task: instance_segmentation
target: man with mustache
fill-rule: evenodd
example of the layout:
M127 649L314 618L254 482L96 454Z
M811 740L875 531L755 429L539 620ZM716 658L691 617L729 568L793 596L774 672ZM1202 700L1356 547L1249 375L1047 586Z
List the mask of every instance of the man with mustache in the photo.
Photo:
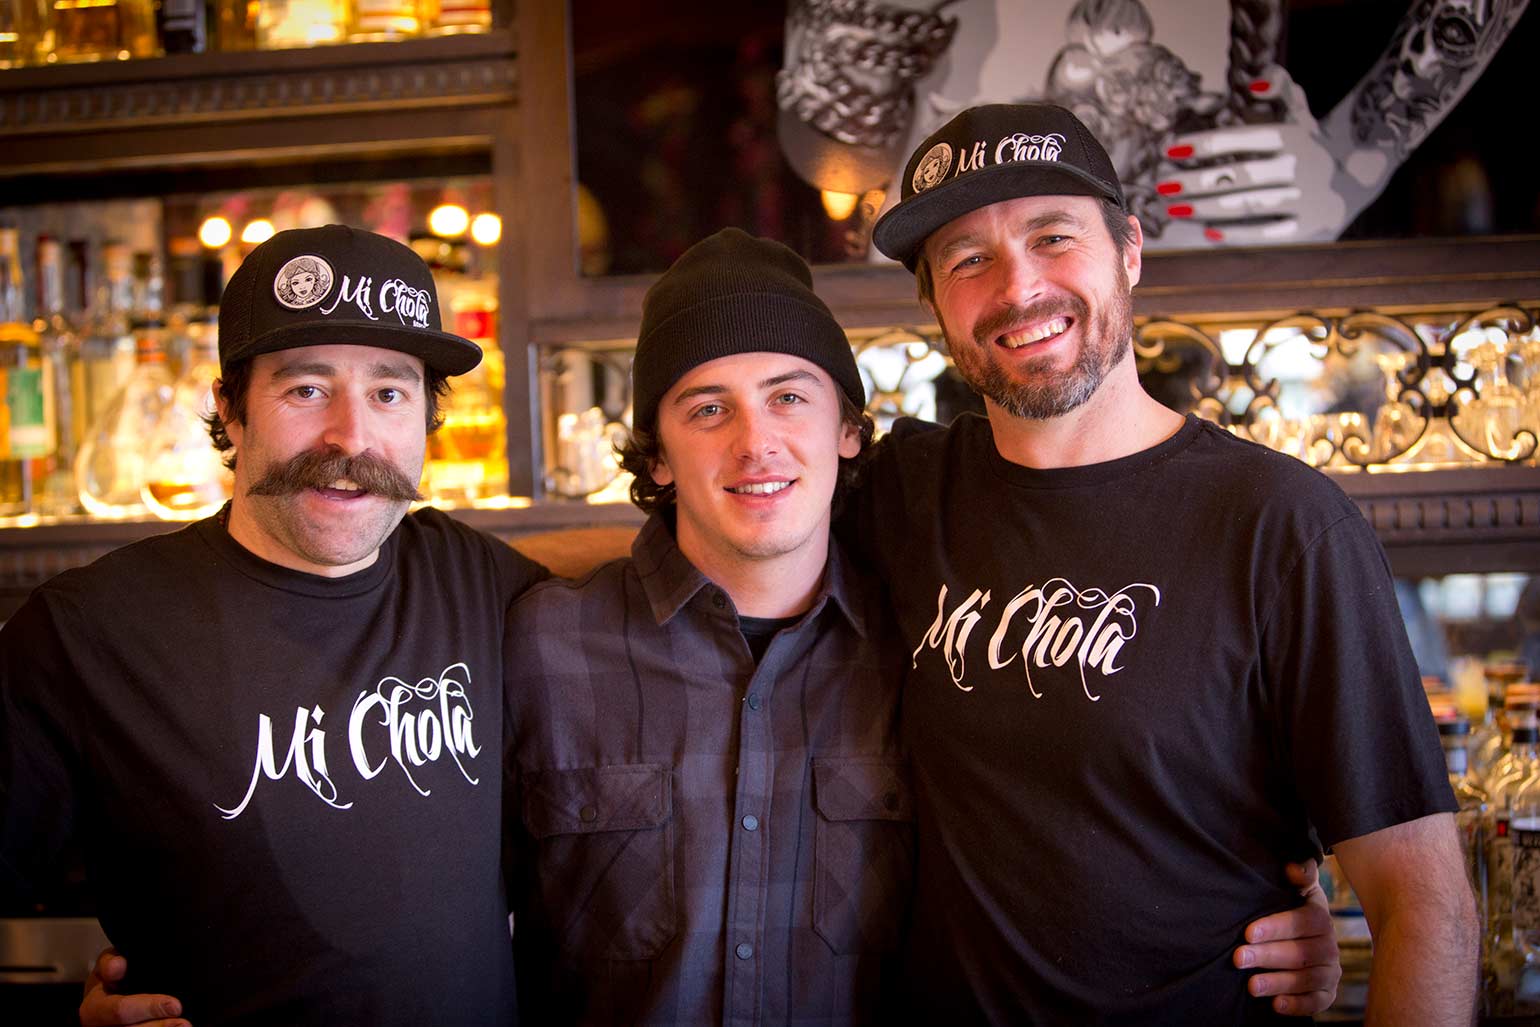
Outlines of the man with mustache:
M1368 1016L1381 1024L1468 1022L1473 1012L1477 934L1441 753L1394 597L1389 569L1370 526L1336 485L1303 464L1160 405L1140 388L1132 346L1131 290L1141 275L1141 237L1104 148L1067 109L1027 103L970 108L936 131L909 158L899 203L875 225L875 245L911 269L961 375L984 396L988 418L967 415L940 431L901 421L880 448L848 532L889 585L910 659L903 724L914 763L922 871L907 956L918 1019L954 1023L1232 1023L1265 1021L1275 1012L1238 987L1230 952L1245 922L1295 900L1276 859L1332 846L1363 903L1376 944Z
M221 378L211 433L235 470L234 498L217 516L119 550L41 585L0 634L0 888L22 896L44 879L67 838L82 843L107 935L130 962L124 990L178 997L157 1011L212 1024L503 1024L517 1019L500 864L503 632L508 603L544 573L499 541L427 508L407 517L448 376L470 371L481 357L476 344L442 331L429 268L405 246L375 234L331 226L280 233L254 250L232 277L220 307ZM318 284L308 291L285 287L296 274Z

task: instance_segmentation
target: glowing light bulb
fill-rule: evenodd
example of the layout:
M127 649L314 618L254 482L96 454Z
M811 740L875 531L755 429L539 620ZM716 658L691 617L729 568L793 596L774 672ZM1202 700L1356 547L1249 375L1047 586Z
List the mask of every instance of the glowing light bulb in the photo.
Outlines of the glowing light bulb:
M465 233L469 224L469 216L465 208L457 204L443 204L431 210L428 216L428 224L431 231L440 238L458 238Z
M475 216L470 223L470 233L473 240L478 244L484 246L493 246L500 240L502 228L501 218L497 215L492 213L482 213Z
M202 245L210 249L218 249L226 245L232 239L232 228L228 220L221 216L215 215L207 218L203 221L198 230L198 237Z
M259 244L271 238L275 233L275 227L269 219L259 218L249 222L244 226L240 238L243 243L252 244Z
M845 193L828 190L822 190L821 195L822 204L828 217L833 220L840 221L847 219L854 211L860 199L860 194Z

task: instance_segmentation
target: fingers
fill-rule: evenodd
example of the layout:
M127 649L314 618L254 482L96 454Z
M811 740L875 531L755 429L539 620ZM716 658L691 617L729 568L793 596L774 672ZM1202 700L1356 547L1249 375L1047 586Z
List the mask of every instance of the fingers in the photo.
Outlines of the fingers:
M1338 953L1334 938L1328 936L1284 940L1237 947L1233 955L1233 963L1239 968L1294 970L1317 966L1337 968Z
M1184 202L1191 198L1235 192L1239 190L1291 185L1294 181L1296 160L1293 154L1283 154L1272 158L1237 161L1190 170L1174 171L1156 185L1157 193L1172 202Z
M1335 967L1311 967L1299 971L1281 972L1254 975L1248 980L1247 987L1250 994L1260 997L1273 996L1272 1006L1277 1012L1289 1015L1309 1015L1323 1011L1335 1001L1339 973Z
M1247 926L1244 936L1249 947L1255 947L1260 943L1290 940L1325 939L1330 958L1336 958L1336 946L1333 922L1329 909L1322 903L1311 901L1298 906L1260 918ZM1274 965L1260 962L1250 965Z
M151 994L120 996L99 992L87 995L80 1008L80 1020L82 1027L120 1027L124 1025L163 1027L189 1027L187 1021L179 1019L182 1009L180 1002L172 996Z
M1282 132L1276 124L1238 125L1175 136L1168 145L1165 155L1168 160L1175 162L1201 162L1243 154L1275 154L1284 150L1284 140Z
M1300 863L1288 863L1285 867L1286 877L1290 882L1300 888L1301 894L1309 896L1311 892L1320 890L1319 866L1313 859Z

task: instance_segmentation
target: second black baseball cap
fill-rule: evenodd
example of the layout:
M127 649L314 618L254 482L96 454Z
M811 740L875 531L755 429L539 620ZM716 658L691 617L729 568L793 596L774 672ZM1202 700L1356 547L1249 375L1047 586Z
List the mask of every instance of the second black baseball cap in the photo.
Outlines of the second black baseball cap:
M281 231L254 249L231 277L221 300L219 314L219 348L222 367L264 353L313 345L350 344L380 347L419 356L428 367L447 375L460 375L476 367L483 353L475 343L442 330L436 287L427 264L407 246L381 235L342 225Z
M1072 112L1058 105L1030 103L984 105L964 110L923 141L907 161L901 184L900 202L879 219L872 234L876 248L913 271L924 241L940 227L971 211L1001 201L1031 195L1091 195L1126 206L1116 170L1104 147Z

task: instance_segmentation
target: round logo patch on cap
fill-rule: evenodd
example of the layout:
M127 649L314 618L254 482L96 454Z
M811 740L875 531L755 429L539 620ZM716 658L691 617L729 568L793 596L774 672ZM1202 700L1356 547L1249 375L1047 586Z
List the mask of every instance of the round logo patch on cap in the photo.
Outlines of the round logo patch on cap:
M951 146L945 142L937 142L924 156L917 165L911 183L914 193L922 192L940 183L946 176L952 166L953 152Z
M302 310L321 302L329 292L335 277L332 267L324 258L316 255L302 255L290 259L280 269L274 278L273 291L278 302L289 309Z

